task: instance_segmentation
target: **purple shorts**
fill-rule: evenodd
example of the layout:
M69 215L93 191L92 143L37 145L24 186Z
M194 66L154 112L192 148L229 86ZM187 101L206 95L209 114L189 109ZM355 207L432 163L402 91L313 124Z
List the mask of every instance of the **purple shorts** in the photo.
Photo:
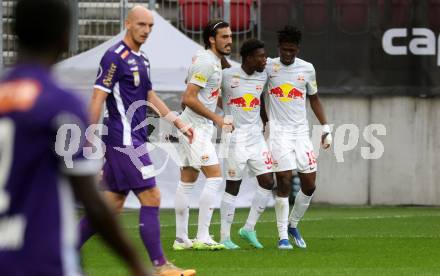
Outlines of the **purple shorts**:
M103 168L103 186L104 190L126 195L131 191L135 192L137 194L145 190L150 189L156 186L154 174L154 169L148 153L139 157L137 163L134 163L128 154L119 151L111 146L107 146L105 155L106 161Z

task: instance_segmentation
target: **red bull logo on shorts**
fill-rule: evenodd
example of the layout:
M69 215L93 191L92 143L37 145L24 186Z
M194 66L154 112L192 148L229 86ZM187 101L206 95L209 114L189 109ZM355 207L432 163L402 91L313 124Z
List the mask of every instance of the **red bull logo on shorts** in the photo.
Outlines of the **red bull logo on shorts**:
M201 157L201 161L203 162L207 162L209 159L209 155L204 155L202 156Z
M304 99L304 92L287 83L285 83L277 87L273 88L269 91L269 94L273 95L278 98L282 102L289 102L295 99Z
M230 105L235 105L236 107L240 107L245 111L250 111L261 104L260 101L260 99L256 98L254 95L246 93L241 97L234 98L230 98L227 104Z

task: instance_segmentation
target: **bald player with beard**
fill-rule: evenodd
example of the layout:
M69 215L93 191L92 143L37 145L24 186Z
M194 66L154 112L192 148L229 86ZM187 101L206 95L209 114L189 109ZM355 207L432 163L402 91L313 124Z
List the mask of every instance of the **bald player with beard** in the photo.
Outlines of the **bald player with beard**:
M141 45L146 41L152 30L154 23L153 14L147 9L141 6L136 6L130 10L125 23L126 33L122 41L109 48L102 58L89 109L91 125L98 123L105 102L109 116L104 119L104 124L108 131L108 135L103 136L103 141L106 146L105 156L106 160L103 170L104 195L108 202L112 204L116 213L120 213L129 191L133 191L137 197L141 205L139 217L139 229L141 238L154 266L156 275L195 275L195 270L183 270L168 262L164 255L161 243L160 234L159 208L160 204L160 193L155 181L155 171L148 153L140 156L137 163L132 162L131 155L146 147L147 137L147 131L144 127L138 128L146 121L147 103L160 115L172 122L191 142L192 138L192 129L186 127L182 121L171 114L169 109L153 90L150 78L150 64L148 58L140 49ZM96 232L85 216L80 222L80 247ZM145 103L140 106L138 103Z

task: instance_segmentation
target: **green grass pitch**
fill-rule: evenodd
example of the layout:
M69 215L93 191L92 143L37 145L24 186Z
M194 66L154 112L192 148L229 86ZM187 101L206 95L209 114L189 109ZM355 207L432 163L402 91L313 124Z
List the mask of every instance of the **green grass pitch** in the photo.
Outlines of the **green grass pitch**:
M440 208L414 207L347 207L315 206L310 208L300 225L300 229L308 247L305 251L295 247L289 251L282 251L277 248L277 233L274 209L267 209L256 226L258 236L265 248L261 250L253 249L238 237L237 232L247 217L248 209L238 209L235 216L235 222L232 227L232 239L243 248L235 251L219 251L215 252L197 251L174 252L171 247L175 236L174 217L174 210L161 210L162 238L164 249L169 260L182 267L195 268L198 275L247 275L411 275L440 275ZM129 275L124 266L100 240L99 237L94 237L86 243L82 250L84 267L87 275ZM122 214L120 218L125 230L149 266L149 262L138 233L137 224L138 218L137 211L127 211ZM219 237L219 212L215 211L212 221L211 232L217 241ZM190 217L190 237L194 236L196 231L197 211L192 209Z

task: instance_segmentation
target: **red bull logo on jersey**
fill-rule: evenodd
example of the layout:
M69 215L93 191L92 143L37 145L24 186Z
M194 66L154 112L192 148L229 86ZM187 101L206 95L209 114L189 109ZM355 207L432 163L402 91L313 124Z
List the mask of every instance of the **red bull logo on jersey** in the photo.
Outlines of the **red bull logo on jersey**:
M201 156L201 161L205 163L209 160L209 155L205 155Z
M219 97L220 93L220 88L218 88L216 89L211 91L211 95L210 93L209 99L215 98Z
M273 88L269 91L269 94L273 95L278 98L282 102L289 102L295 99L304 99L304 92L296 88L293 85L286 83L283 84L277 87Z
M250 111L254 109L256 107L260 105L261 105L260 100L253 95L251 94L246 93L241 97L234 98L230 98L227 104L230 105L235 105L236 107L240 107L245 111Z

